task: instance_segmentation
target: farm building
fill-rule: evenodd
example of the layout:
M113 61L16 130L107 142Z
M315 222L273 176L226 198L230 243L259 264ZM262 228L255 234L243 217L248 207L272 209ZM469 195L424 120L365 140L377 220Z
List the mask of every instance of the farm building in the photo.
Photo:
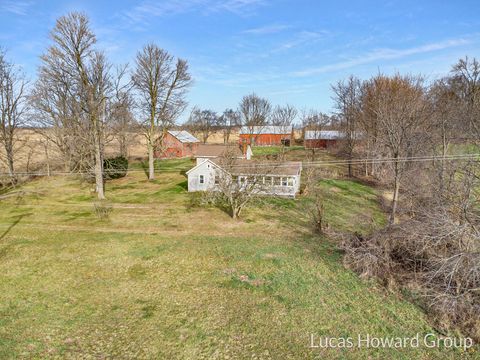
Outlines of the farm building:
M336 145L337 141L343 138L341 132L337 131L330 130L326 131L317 131L309 130L305 132L304 145L305 148L327 148Z
M195 156L197 165L204 161L208 159L212 159L224 157L226 156L231 157L238 159L245 159L250 160L252 155L252 151L249 145L244 146L240 147L239 145L233 144L229 145L217 144L200 144L197 149Z
M189 157L193 156L196 152L199 145L200 141L187 131L183 130L180 131L168 130L163 139L160 152L156 153L156 157L161 158L178 158Z
M288 147L293 139L293 128L289 126L244 126L240 129L239 140L240 144L245 143L251 145L266 146L279 145L286 144Z
M222 177L226 176L234 180L236 185L241 189L242 184L248 184L249 181L256 181L252 184L258 195L269 195L291 197L295 197L299 190L300 186L302 166L302 162L295 162L273 163L268 164L245 160L236 160L228 167L222 164L221 159L207 159L194 167L187 172L188 180L188 192L213 190L218 189Z

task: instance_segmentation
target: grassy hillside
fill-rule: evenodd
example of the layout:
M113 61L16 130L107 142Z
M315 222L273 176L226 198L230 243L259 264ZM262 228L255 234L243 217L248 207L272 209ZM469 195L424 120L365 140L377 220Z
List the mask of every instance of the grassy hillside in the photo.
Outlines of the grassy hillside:
M108 220L96 218L90 185L71 178L38 179L22 187L18 195L0 201L0 358L150 358L154 359L243 358L283 359L326 358L368 359L373 358L448 358L461 355L461 351L416 349L395 350L375 349L309 349L309 336L355 336L368 333L378 336L411 336L432 331L421 310L397 297L360 280L356 275L342 267L340 255L328 241L311 234L300 200L272 199L260 202L246 212L242 221L233 221L223 212L214 208L191 207L183 171L192 165L188 160L160 162L158 180L149 183L139 163L126 178L109 182L106 191L112 209ZM328 224L346 230L358 229L367 232L384 221L372 189L350 181L323 181Z

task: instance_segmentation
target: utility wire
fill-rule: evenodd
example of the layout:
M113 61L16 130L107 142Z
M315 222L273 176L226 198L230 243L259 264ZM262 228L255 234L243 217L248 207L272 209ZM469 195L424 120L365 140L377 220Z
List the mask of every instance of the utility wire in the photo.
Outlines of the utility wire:
M464 154L441 156L426 156L410 157L388 158L371 158L349 159L324 160L314 161L307 161L257 162L253 160L247 164L224 164L230 169L251 169L263 166L273 169L285 167L290 167L296 163L302 163L302 167L320 167L324 166L353 165L378 164L393 163L419 162L434 161L446 161L469 160L480 160L480 153L473 153L471 154ZM32 176L60 176L95 175L94 171L73 172L52 171L48 172L16 172L15 175ZM183 167L174 168L164 169L155 169L161 173L176 173L187 170ZM123 173L125 171L119 170L103 171L104 175ZM134 169L129 169L126 173L146 173L146 170ZM0 176L11 176L6 172L1 172ZM221 163L216 165L222 166Z

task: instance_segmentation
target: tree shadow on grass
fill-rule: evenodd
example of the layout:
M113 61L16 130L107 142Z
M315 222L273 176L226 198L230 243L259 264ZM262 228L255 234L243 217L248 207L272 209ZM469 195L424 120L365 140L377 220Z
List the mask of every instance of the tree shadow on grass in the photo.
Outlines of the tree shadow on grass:
M10 232L24 217L32 215L31 213L26 213L28 214L22 214L17 216L15 220L0 236L0 241L2 241ZM12 244L8 244L5 246L0 248L0 258L4 257L9 249L9 248L13 246Z
M26 216L30 216L32 214L30 213L26 214L22 214L17 216L15 220L0 236L0 241L4 239L13 228Z
M140 164L141 167L148 179L149 173L149 167L148 160L144 161L141 161Z

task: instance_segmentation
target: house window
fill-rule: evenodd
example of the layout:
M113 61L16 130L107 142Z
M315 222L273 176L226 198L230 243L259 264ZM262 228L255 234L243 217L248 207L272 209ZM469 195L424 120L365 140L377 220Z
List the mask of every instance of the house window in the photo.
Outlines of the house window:
M200 184L204 184L204 175L199 175L199 182Z
M281 180L281 185L283 186L287 186L288 184L287 178L286 177L282 177Z
M281 184L281 178L279 177L273 177L274 181L274 185L276 186L280 186Z
M264 184L268 185L272 185L272 177L270 176L266 176L264 179Z
M215 175L214 180L215 185L218 185L219 183L219 176L217 175Z
M288 186L294 186L294 178L290 177L288 179Z

